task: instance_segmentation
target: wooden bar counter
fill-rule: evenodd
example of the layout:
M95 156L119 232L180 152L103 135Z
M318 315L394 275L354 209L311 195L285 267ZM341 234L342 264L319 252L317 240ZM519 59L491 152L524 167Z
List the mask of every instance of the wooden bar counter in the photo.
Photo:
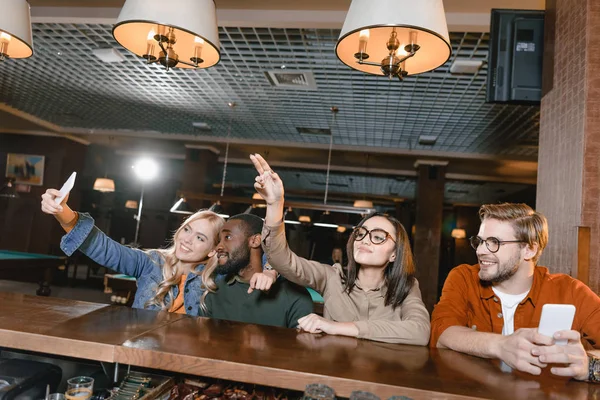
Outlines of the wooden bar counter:
M502 372L499 362L477 358L450 351L431 351L425 347L394 345L343 337L300 333L295 330L230 322L66 300L0 293L0 347L140 366L193 375L197 375L292 389L302 391L307 383L324 383L334 388L337 396L348 397L353 390L368 390L385 399L393 395L403 395L415 399L458 399L477 398L500 399L577 399L600 398L600 386L555 377L546 372L538 377L516 372Z

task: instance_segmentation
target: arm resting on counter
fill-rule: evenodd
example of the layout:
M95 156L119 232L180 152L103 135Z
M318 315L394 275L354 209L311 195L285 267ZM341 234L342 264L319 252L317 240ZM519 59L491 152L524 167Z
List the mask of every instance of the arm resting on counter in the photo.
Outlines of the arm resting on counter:
M426 346L429 341L431 324L429 314L421 298L421 293L416 279L408 295L399 307L394 311L399 314L401 320L379 320L355 321L354 323L358 328L359 332L357 337L376 341L392 343L397 343Z

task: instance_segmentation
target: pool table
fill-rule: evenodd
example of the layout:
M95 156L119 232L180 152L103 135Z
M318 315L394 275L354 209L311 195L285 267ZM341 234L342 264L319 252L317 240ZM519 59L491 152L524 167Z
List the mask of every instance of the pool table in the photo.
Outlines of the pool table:
M21 252L0 249L0 279L13 280L31 282L39 282L40 285L36 293L43 296L49 296L51 291L49 286L51 282L53 270L60 266L66 265L67 256L59 256Z

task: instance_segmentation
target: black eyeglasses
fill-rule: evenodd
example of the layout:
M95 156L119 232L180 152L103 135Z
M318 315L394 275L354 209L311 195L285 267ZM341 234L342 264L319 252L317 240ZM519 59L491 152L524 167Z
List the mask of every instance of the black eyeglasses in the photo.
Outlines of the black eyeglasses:
M494 237L490 237L485 240L478 236L473 236L469 239L472 247L477 250L479 246L483 243L485 243L486 247L491 253L495 253L499 251L500 246L506 243L527 243L526 241L514 240L500 240Z
M359 241L363 239L368 233L370 241L374 244L377 245L383 244L388 238L395 243L397 242L393 238L389 233L382 229L374 229L370 231L362 226L354 229L353 234L354 240Z

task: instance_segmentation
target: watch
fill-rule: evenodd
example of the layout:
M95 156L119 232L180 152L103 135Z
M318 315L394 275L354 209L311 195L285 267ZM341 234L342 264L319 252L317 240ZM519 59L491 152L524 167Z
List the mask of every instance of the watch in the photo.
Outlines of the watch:
M589 382L600 383L600 358L588 353L589 362L588 367L588 380Z

